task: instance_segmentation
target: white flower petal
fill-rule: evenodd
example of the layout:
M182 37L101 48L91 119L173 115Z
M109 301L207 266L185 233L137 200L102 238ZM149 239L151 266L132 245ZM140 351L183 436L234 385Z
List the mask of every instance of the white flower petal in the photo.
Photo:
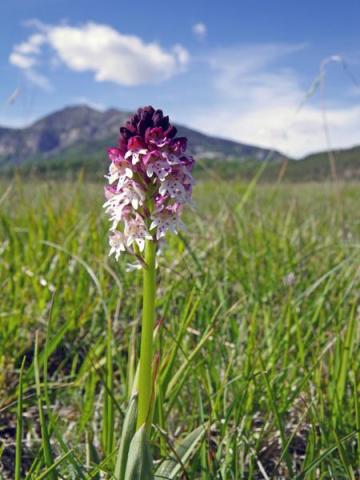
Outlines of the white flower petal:
M137 210L138 210L139 206L139 200L137 198L133 198L135 199L132 199L131 203L134 209Z
M129 272L136 271L142 268L142 265L139 263L135 263L137 264L127 264L126 267L126 272Z
M153 220L151 224L149 229L151 230L157 227L157 226L159 222L158 220Z
M135 240L137 241L136 242L138 246L140 251L142 252L143 251L145 246L145 241L143 240L145 239L139 238Z
M160 186L159 191L160 195L165 196L167 191L166 185L163 182Z

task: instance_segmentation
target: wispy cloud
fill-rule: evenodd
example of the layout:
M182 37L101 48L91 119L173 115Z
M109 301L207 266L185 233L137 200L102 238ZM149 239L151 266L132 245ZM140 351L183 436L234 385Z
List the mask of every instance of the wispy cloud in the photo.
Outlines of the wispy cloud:
M299 105L305 100L307 90L302 78L296 71L283 67L287 57L296 54L304 49L306 45L267 44L244 46L219 50L211 53L207 60L212 72L213 101L212 105L203 109L201 114L197 113L191 117L191 124L210 133L226 136L245 143L251 143L281 150L294 157L299 157L316 150L322 150L328 147L324 132L324 118L321 106L313 102L306 102L299 111ZM360 104L350 107L329 102L326 114L326 119L333 147L344 147L360 142L360 136L358 127L360 120Z
M57 61L76 72L93 72L95 80L99 82L107 81L127 86L131 86L158 82L169 78L185 69L189 59L189 55L186 49L180 45L174 45L170 50L166 50L157 43L145 43L139 36L122 34L111 26L92 22L77 26L73 26L65 24L55 25L46 25L36 21L30 24L39 31L31 35L25 42L15 45L9 59L10 63L22 69L40 86L46 85L43 75L36 69L39 65L41 56L45 55L44 46L50 47L53 56L47 59L48 63Z
M51 84L47 77L39 72L36 68L39 64L39 57L41 53L41 50L47 40L45 35L41 33L36 33L29 36L29 37L25 42L15 45L9 57L9 62L23 71L27 79L44 90L52 90Z
M23 69L28 69L38 64L38 56L41 52L41 48L46 41L46 37L44 34L36 33L29 37L26 41L16 45L15 46L9 58L10 63Z

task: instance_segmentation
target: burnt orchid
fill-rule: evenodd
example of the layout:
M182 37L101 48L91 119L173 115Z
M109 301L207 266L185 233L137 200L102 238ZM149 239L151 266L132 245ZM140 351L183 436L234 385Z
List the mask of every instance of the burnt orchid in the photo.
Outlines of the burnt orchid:
M183 137L176 137L177 129L169 123L169 116L164 116L162 111L148 106L138 110L120 129L119 145L108 149L108 155L111 162L107 177L108 183L105 190L106 201L104 207L111 221L110 234L110 255L114 255L117 260L122 252L127 252L139 259L138 266L144 265L143 255L146 240L157 242L169 232L176 233L184 227L180 219L184 204L191 204L192 188L194 182L191 173L194 162L193 158L186 154L187 139Z
M149 453L148 442L152 421L152 415L155 399L155 376L152 365L155 317L156 285L156 265L155 260L158 243L170 232L175 234L184 227L181 221L181 215L184 205L192 203L192 188L194 183L191 173L194 162L193 158L186 153L187 143L186 138L176 137L177 131L162 111L149 106L139 109L120 129L119 145L108 149L110 164L105 191L106 200L104 207L110 219L110 255L114 255L117 261L125 251L138 259L130 268L143 268L143 304L140 355L139 367L127 415L115 471L115 479L120 480L135 479L148 480L152 478L152 464ZM140 477L132 474L140 471Z

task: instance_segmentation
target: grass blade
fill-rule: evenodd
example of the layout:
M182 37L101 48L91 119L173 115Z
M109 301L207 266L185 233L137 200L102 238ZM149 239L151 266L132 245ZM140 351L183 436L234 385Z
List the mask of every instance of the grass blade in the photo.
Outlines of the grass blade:
M15 468L14 476L15 480L21 480L22 455L22 448L23 426L23 374L26 358L24 357L21 365L19 383L18 399L17 410L17 417L16 440Z
M36 392L37 396L41 430L42 444L44 455L45 465L50 469L54 463L50 441L50 438L47 426L43 408L43 403L41 387L40 378L39 360L38 331L36 335L35 345L34 364L34 368L36 388ZM49 480L57 480L57 475L54 467L49 473Z

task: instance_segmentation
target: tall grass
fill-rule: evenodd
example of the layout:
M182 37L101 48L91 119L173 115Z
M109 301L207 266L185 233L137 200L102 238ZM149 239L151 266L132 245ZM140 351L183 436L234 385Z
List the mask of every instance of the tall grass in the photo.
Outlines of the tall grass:
M158 392L154 411L153 456L166 474L154 478L223 479L337 479L360 478L359 350L358 333L359 308L360 196L358 185L340 185L335 195L331 185L261 186L250 188L239 183L207 181L196 186L197 212L188 214L189 233L171 238L160 259L156 351L163 352L156 365ZM80 183L15 183L0 203L0 430L3 479L15 478L41 479L113 478L118 445L135 374L138 353L141 304L141 273L125 273L125 263L116 263L107 257L107 222L101 211L102 193L100 185ZM178 442L189 432L194 432L186 445L179 448Z

